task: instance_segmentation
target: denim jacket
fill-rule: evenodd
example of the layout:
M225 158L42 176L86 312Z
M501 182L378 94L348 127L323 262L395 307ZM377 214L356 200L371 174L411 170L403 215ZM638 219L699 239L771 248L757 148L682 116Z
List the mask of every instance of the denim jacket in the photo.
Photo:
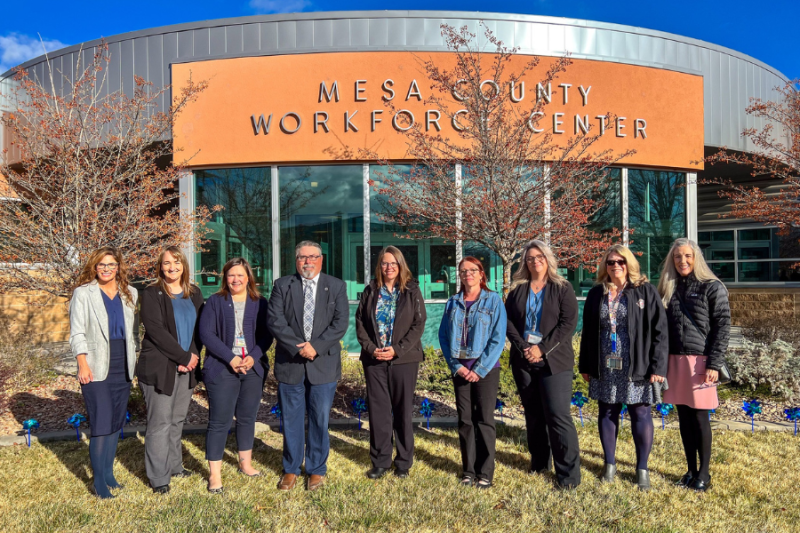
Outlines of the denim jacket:
M482 290L477 301L471 306L468 318L468 326L470 333L466 350L469 358L477 360L472 369L480 378L484 378L494 367L501 356L505 343L507 320L506 312L502 299L498 293ZM462 292L449 298L442 319L439 330L439 342L446 361L453 375L463 366L458 358L461 347L462 330L466 310Z

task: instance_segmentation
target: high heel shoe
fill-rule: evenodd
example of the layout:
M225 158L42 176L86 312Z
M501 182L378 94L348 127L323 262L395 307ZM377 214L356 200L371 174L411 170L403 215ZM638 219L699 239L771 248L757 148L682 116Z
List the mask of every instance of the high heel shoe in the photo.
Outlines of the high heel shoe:
M616 471L616 464L605 463L603 471L600 477L601 482L606 483L610 483L614 482Z

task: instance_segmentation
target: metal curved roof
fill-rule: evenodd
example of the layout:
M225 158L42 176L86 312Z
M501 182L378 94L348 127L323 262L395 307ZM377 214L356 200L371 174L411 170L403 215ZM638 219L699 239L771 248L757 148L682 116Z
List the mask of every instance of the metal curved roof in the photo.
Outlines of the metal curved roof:
M253 56L352 51L447 51L439 25L467 26L480 36L477 23L482 20L508 47L517 47L522 54L556 56L568 53L575 58L631 64L703 75L704 81L705 145L744 150L750 148L741 137L741 131L748 127L762 127L763 123L744 113L750 97L769 99L775 94L773 88L785 84L787 78L777 70L753 58L730 49L694 39L643 28L575 19L495 13L434 11L362 11L269 15L222 19L173 25L126 33L106 38L111 52L108 91L131 90L135 74L159 86L170 82L170 64L213 59ZM89 59L99 39L48 53L54 67L69 76L79 53ZM45 56L40 56L21 65L47 83ZM56 80L56 90L60 90L60 80ZM9 78L11 71L0 76ZM1 80L6 87L10 80Z

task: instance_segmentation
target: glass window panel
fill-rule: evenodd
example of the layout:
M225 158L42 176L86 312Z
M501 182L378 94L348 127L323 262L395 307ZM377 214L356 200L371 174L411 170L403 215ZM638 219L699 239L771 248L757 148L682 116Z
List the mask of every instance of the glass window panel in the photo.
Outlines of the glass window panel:
M729 263L709 263L709 266L714 274L723 282L735 282L735 263L731 262Z
M777 241L778 252L777 257L782 258L800 258L800 230L793 230L787 235L778 235L777 230L773 228L773 239Z
M445 299L456 293L456 275L455 246L440 239L410 239L403 236L405 232L403 228L382 217L390 208L387 197L379 194L378 190L383 187L386 180L398 179L395 174L390 173L386 167L370 165L370 218L371 266L373 273L377 265L377 256L384 247L392 245L398 248L403 254L415 279L419 282L424 298L429 299ZM393 173L408 173L413 168L409 165L395 165L392 169ZM363 247L360 253L363 259Z
M281 224L281 273L285 275L295 272L295 245L305 239L321 244L323 257L322 272L344 280L347 284L348 298L354 300L363 289L363 178L361 165L339 165L333 166L279 167L280 220ZM361 262L357 258L359 245L361 249Z
M758 228L754 229L739 230L739 241L769 241L771 237L769 228Z
M738 282L793 282L800 281L800 269L795 268L796 262L792 261L766 261L762 262L738 262L739 277Z
M704 252L705 257L709 260L734 260L734 250L718 250L713 248L709 250Z
M711 236L712 232L706 231L702 232L698 232L698 244L705 243L709 243L711 240Z
M200 253L198 262L201 272L196 278L205 296L217 291L222 283L219 276L226 261L233 257L244 257L251 263L259 290L267 296L271 287L272 278L271 221L271 169L267 167L207 170L195 172L197 204L209 206L219 205L223 207L208 224L210 242L203 247L207 250Z
M631 249L643 255L636 257L640 263L642 272L655 284L660 277L660 268L674 240L686 235L685 173L652 170L630 169L628 173L629 207L629 226L633 229Z
M720 231L710 232L714 242L734 242L734 234L733 229L729 231Z

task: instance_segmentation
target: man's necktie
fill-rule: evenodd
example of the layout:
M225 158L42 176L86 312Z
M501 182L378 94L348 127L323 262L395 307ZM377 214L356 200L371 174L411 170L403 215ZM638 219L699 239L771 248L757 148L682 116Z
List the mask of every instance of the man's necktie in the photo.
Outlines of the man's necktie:
M304 280L304 297L303 320L303 326L305 339L307 342L311 340L311 336L313 327L314 311L314 289L315 281L311 280Z

